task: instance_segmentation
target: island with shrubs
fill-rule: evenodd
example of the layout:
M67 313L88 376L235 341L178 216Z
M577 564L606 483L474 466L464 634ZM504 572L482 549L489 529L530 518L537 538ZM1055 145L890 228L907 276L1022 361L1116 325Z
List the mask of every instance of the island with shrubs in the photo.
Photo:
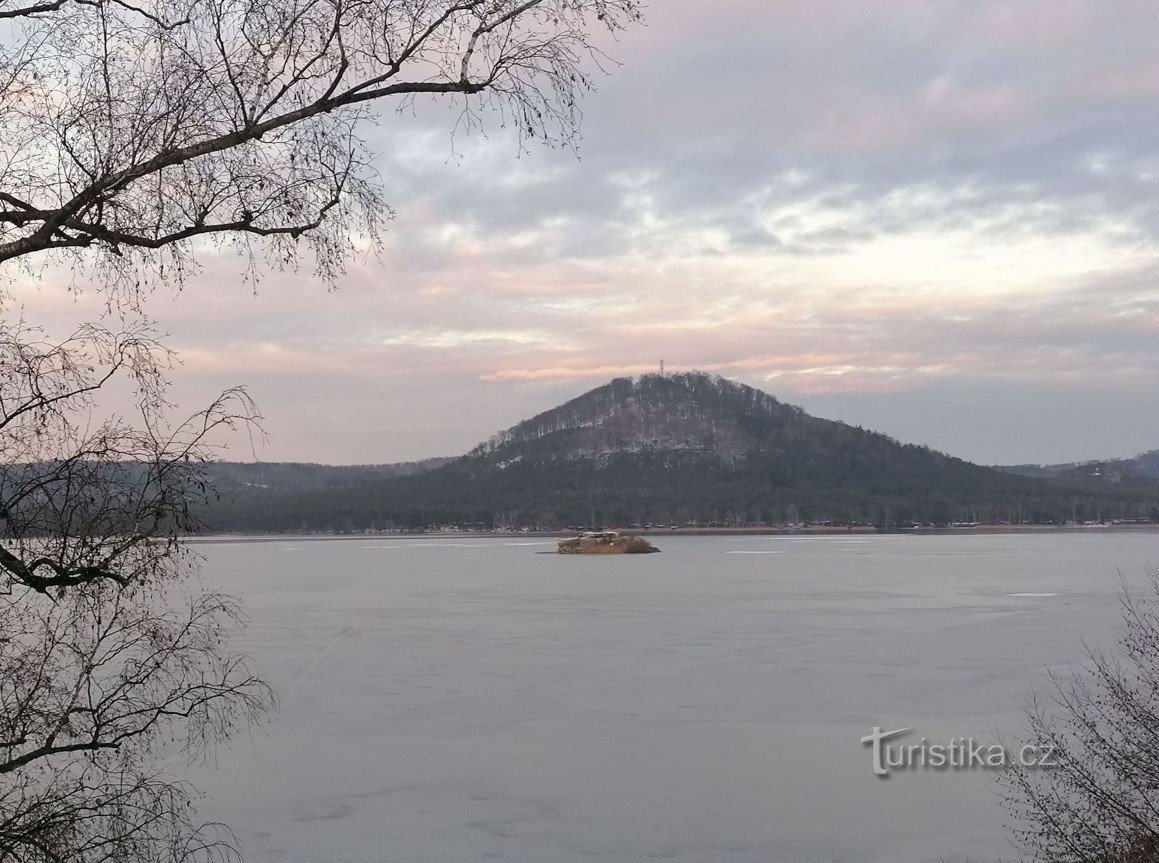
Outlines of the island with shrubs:
M558 548L559 554L645 554L656 553L660 551L645 538L632 535L623 535L616 531L591 531L581 533L577 536L559 540Z

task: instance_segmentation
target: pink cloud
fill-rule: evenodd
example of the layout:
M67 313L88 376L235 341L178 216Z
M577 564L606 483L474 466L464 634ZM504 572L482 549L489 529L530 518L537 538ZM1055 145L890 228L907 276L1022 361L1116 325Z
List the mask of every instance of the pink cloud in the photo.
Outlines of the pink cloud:
M986 44L997 44L1022 51L1032 47L1057 49L1068 47L1089 34L1098 17L1095 4L1087 0L1021 0L1014 2L1005 1L970 4L968 14L964 16L967 34L972 40Z
M873 95L854 107L845 106L842 113L830 113L817 118L807 135L810 144L831 152L870 152L917 145L971 131L1009 128L1032 121L1042 103L1008 84L986 87L968 87L948 78L940 78L903 95Z
M1087 83L1085 90L1088 95L1100 99L1138 99L1149 98L1159 95L1159 61L1149 60L1128 66L1109 69L1097 74Z

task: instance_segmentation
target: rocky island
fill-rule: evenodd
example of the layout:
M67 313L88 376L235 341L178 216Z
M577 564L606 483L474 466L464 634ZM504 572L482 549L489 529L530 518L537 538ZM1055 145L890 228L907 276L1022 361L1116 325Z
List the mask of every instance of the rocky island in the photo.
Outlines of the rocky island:
M575 537L560 540L558 548L559 554L646 554L659 552L659 550L644 538L637 536L622 535L615 531L593 531L582 533Z

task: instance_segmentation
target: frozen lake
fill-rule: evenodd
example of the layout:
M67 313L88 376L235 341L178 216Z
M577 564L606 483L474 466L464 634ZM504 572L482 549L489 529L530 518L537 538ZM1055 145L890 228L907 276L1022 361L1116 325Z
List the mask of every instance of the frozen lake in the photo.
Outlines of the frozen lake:
M281 695L283 709L269 730L238 741L201 784L211 795L202 814L234 825L251 861L449 863L484 860L548 863L625 863L645 860L858 863L1012 858L991 776L984 772L906 772L883 781L872 776L869 750L858 742L873 727L913 727L932 740L1017 732L1026 695L1045 671L1081 659L1080 635L1097 644L1111 641L1118 616L1118 571L1138 582L1148 563L1159 564L1159 533L1090 533L1029 535L658 538L663 555L602 558L542 555L554 542L493 539L232 542L202 544L208 581L242 598L253 621L243 643Z

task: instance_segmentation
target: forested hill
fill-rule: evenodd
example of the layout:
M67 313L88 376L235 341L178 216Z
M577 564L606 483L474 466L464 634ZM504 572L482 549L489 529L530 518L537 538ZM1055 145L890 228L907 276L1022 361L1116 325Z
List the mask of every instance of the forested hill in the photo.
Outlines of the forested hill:
M311 488L252 490L224 498L208 515L212 529L246 531L352 531L458 525L484 528L579 525L856 523L888 527L918 523L987 522L1059 522L1072 519L1159 517L1159 494L1064 486L984 467L839 422L817 418L756 389L715 376L693 373L615 380L499 434L462 457L402 475L374 476L364 471L350 482Z
M1121 493L1125 490L1159 496L1159 450L1153 450L1129 459L1114 459L1050 465L1021 465L1005 466L998 469L1009 473L1046 480L1056 485L1083 488L1098 491L1115 491Z
M434 458L414 462L371 465L337 466L310 463L218 462L206 466L207 477L219 493L234 496L252 494L309 492L352 487L356 485L420 473L440 467L454 460L450 458Z

